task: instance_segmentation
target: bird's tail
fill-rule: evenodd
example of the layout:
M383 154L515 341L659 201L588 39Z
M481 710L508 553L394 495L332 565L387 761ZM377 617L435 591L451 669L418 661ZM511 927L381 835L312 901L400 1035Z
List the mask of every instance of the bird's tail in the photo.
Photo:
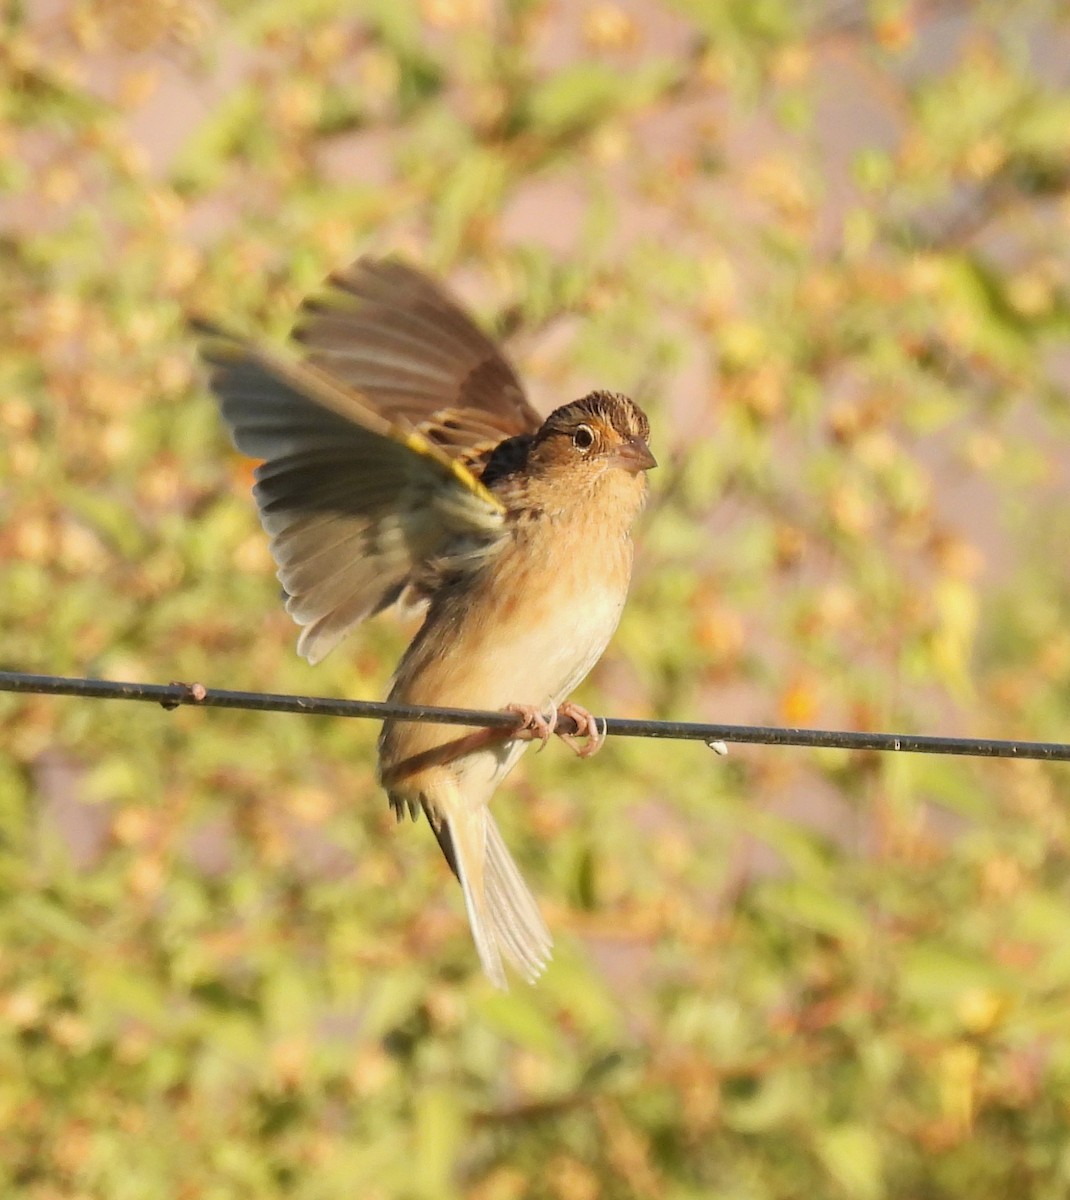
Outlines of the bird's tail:
M504 842L496 822L485 805L468 806L462 803L450 806L437 825L431 823L448 862L461 883L474 941L486 976L499 988L506 990L507 984L502 962L502 953L529 982L535 981L549 960L553 940L534 898Z

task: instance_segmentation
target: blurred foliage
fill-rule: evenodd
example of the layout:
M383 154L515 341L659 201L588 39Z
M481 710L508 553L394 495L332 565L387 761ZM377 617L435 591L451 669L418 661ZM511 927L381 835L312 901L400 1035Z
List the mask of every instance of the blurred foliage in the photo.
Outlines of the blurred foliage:
M652 410L660 461L632 599L619 635L582 695L598 712L1066 739L1070 726L1069 96L1067 10L1055 3L744 0L420 0L58 0L4 5L0 19L0 664L9 669L379 697L408 631L376 621L313 672L298 659L248 492L250 466L233 455L197 376L186 312L282 337L299 298L360 251L399 252L449 277L510 346L544 409L597 385L630 391ZM1070 1189L1070 780L1066 766L738 748L722 763L701 746L617 741L589 765L558 749L525 760L496 803L559 943L545 980L498 996L479 976L458 893L425 828L394 830L373 778L374 729L363 723L0 695L0 1191L34 1200L269 1197L680 1198L1063 1198Z

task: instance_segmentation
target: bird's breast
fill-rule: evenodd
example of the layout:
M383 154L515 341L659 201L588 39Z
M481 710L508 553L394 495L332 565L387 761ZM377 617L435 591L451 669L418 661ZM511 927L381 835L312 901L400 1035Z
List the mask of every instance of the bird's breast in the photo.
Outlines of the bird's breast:
M467 587L450 597L452 642L443 654L441 686L455 697L450 703L497 709L513 702L543 706L559 703L587 674L603 652L618 623L625 600L631 567L631 548L628 538L564 540L550 528L523 533Z
M517 529L502 552L478 571L435 596L423 627L399 666L390 699L402 703L495 710L514 704L534 705L543 710L557 705L580 683L600 657L618 623L625 600L631 569L631 540L593 528L588 537L564 538L551 522L532 522L532 528ZM484 803L529 743L506 740L469 753L441 768L462 782L470 803ZM464 733L455 726L386 722L380 741L380 767L384 776L395 773L398 766L453 742ZM390 786L392 797L421 796L434 790L433 772L422 771Z
M566 509L547 515L561 494L525 495L526 506L513 514L496 549L473 569L459 573L435 591L423 626L399 665L389 699L398 703L495 710L514 704L531 705L545 711L567 697L597 662L619 622L630 579L633 551L628 529L642 502L642 486L624 472L608 472L599 494L570 492ZM441 789L458 789L467 804L485 804L530 742L510 739L459 750L467 732L455 726L387 721L380 736L380 771L395 804L438 804Z
M519 579L502 586L500 606L492 619L498 629L489 636L476 635L481 647L472 654L486 661L488 675L494 678L490 707L500 707L508 703L531 703L543 708L560 703L586 676L602 654L620 619L627 585L583 571L582 564L562 563L550 579Z

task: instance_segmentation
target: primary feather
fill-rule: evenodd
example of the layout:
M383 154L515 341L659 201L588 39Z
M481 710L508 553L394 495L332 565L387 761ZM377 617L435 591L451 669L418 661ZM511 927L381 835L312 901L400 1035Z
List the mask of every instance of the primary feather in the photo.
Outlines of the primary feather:
M514 369L499 349L438 285L416 270L395 261L364 258L332 277L326 290L303 304L293 335L307 350L308 361L365 394L383 415L408 420L444 451L470 461L508 437L537 432L543 420L528 402Z
M213 333L202 346L211 371L211 382L238 450L265 461L257 469L254 493L287 598L287 609L303 628L297 649L313 663L323 658L355 624L396 600L406 589L424 587L428 563L448 559L456 570L477 564L500 540L504 507L464 466L416 429L378 414L360 393L339 383L312 364L292 362L250 344Z

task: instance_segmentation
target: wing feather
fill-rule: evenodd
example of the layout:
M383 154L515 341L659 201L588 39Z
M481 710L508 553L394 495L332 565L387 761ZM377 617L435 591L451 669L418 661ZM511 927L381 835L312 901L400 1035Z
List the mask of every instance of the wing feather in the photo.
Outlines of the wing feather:
M307 349L308 361L327 374L364 393L381 413L407 418L451 456L469 460L508 437L535 433L542 420L526 399L517 375L503 354L441 287L418 271L396 261L364 258L332 277L328 290L303 305L294 335Z
M435 560L449 560L452 569L475 567L499 543L503 528L504 506L460 461L406 421L382 415L364 395L322 371L315 363L297 363L210 329L202 347L212 384L237 449L264 462L257 470L254 493L288 599L286 608L304 628L297 647L312 663L322 658L354 625L416 585Z

